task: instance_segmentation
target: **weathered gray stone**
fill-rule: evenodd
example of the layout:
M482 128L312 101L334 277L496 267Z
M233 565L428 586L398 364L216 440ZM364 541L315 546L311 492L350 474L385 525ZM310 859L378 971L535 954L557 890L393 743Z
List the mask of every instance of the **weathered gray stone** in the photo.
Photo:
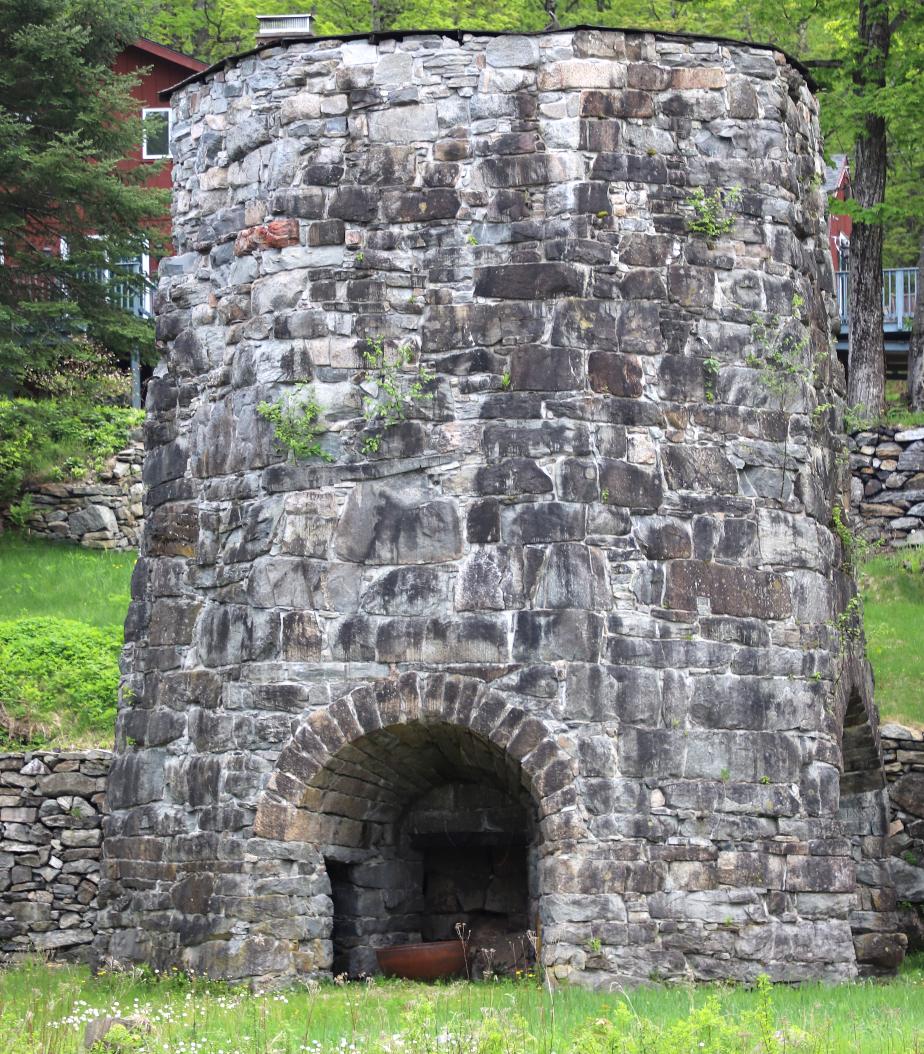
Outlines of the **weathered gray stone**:
M450 501L443 499L427 500L424 494L417 495L391 483L369 483L358 486L351 495L337 529L334 543L336 550L343 559L361 563L381 564L396 563L438 563L458 557L462 551L461 527L456 506Z
M544 962L562 980L608 985L650 977L841 979L893 968L902 945L884 853L885 793L869 674L856 634L842 632L854 587L832 523L839 490L834 412L811 412L842 397L828 337L832 286L821 198L806 190L821 169L817 106L799 72L764 48L604 29L545 34L302 41L232 61L174 93L177 264L165 266L157 301L165 357L150 385L144 550L127 627L126 678L101 861L81 836L106 806L88 797L96 816L8 801L0 859L91 899L99 879L98 952L260 981L376 969L376 946L451 936L464 920L484 947L502 947L541 918ZM872 431L851 451L864 520L915 521L924 486L908 465L923 447ZM756 312L806 336L815 356L816 389L771 398L751 362ZM288 398L299 382L312 385L324 458L307 456L259 406ZM742 185L733 231L710 242L690 229L694 189ZM915 854L922 819L896 805L897 841ZM886 742L889 774L908 764L904 740ZM44 780L9 770L1 782Z

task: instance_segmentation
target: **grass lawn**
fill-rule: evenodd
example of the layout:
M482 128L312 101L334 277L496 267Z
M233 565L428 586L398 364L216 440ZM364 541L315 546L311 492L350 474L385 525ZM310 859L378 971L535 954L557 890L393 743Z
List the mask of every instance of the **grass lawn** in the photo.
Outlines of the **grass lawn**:
M859 577L864 604L864 619L868 650L876 681L875 695L882 719L924 727L924 549L909 549L900 552L872 557L865 565Z
M885 393L885 411L878 423L891 426L900 426L907 428L918 426L924 423L924 412L914 412L908 409L907 393L907 382L891 380L886 382Z
M72 619L102 628L122 627L129 600L130 577L136 560L136 552L112 552L83 549L77 546L30 540L12 532L0 535L0 621L39 616L55 616Z
M627 993L601 994L568 987L550 993L532 981L428 986L389 981L298 988L264 995L183 978L155 981L120 974L92 979L84 968L25 965L0 973L0 1053L5 1054L79 1054L86 1022L102 1014L145 1016L152 1028L136 1045L118 1049L148 1054L434 1054L842 1054L922 1054L924 1050L924 962L907 964L898 979L881 983L866 982L832 987L815 984L754 990L730 986L648 987Z
M14 534L0 536L0 748L111 746L119 677L118 658L123 638L122 628L128 603L131 572L136 558L135 553L110 553L29 540Z

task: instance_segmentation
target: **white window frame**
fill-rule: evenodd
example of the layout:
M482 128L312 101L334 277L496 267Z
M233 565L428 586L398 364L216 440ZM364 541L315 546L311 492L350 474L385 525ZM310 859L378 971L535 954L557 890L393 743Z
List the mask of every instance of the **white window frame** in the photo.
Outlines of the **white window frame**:
M142 160L158 160L171 157L172 123L172 110L168 107L144 107L142 110L142 121L145 122L151 114L167 114L167 126L168 144L166 153L152 153L148 151L147 136L143 131L142 144Z

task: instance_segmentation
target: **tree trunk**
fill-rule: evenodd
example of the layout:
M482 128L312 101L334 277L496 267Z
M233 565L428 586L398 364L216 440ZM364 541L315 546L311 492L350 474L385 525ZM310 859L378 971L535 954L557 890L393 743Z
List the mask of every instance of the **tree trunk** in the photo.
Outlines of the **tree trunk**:
M850 253L848 405L861 407L866 415L876 419L883 411L885 377L882 292L882 258L883 230L880 222L865 222L861 219L854 221ZM859 38L861 51L855 62L853 79L859 94L869 96L870 92L885 87L886 65L890 40L888 0L859 0ZM853 182L853 197L862 208L870 209L884 201L886 178L886 122L868 106L856 143Z
M912 330L909 345L908 368L908 398L911 411L924 411L924 233L922 233L919 257L917 267L917 297Z

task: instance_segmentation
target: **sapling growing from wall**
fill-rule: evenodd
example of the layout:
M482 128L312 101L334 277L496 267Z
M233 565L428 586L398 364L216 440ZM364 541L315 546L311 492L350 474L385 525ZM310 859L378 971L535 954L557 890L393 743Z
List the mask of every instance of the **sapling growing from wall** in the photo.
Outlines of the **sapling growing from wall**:
M415 363L415 350L410 343L402 343L391 354L386 350L384 338L367 338L363 359L365 365L364 376L363 416L367 424L376 430L373 434L366 437L363 443L363 452L367 454L378 452L383 431L407 418L409 412L415 404L425 399L432 399L432 395L424 388L435 379L435 374L421 363Z
M775 400L779 410L786 410L793 398L807 385L813 384L815 376L814 367L806 359L809 348L809 336L802 324L801 311L805 303L804 298L798 293L793 296L790 316L781 318L775 315L768 320L754 315L751 327L751 340L756 349L746 356L746 364L759 371L760 382ZM784 439L781 479L780 498L784 497L788 454L789 427L787 423Z
M321 409L315 398L311 385L299 384L294 390L276 402L263 401L257 405L257 414L274 425L274 437L281 447L291 451L296 460L319 458L325 461L333 461L333 456L322 448L319 438L326 430L323 423Z
M688 221L687 228L690 233L701 235L712 240L731 231L735 223L734 217L727 215L727 210L736 206L741 200L741 188L736 186L726 190L716 190L708 196L701 187L694 189L685 202L693 209L694 217Z

